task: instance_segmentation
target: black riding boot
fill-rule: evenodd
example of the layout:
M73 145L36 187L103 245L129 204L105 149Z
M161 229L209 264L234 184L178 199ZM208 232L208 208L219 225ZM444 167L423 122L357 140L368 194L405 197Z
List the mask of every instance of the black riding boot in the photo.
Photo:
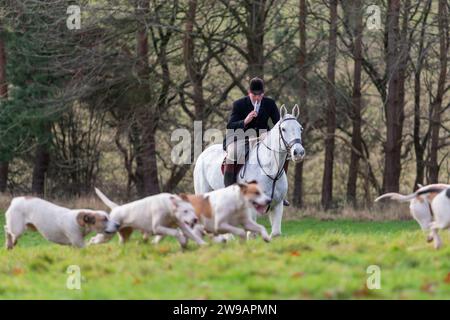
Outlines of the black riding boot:
M287 159L284 164L284 167L283 167L286 174L287 177L289 162ZM290 206L290 204L288 200L287 199L283 199L283 205L286 206Z
M236 183L236 177L235 166L237 166L233 163L229 164L230 163L226 163L224 166L224 183L225 187L227 187L235 183Z

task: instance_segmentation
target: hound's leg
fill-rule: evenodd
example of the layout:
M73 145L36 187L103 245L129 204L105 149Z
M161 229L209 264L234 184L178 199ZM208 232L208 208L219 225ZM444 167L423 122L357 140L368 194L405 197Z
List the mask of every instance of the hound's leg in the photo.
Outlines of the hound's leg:
M242 240L246 240L246 232L244 229L236 227L224 222L223 222L219 224L217 230L221 233L231 233L235 235L240 237Z
M159 225L159 226L154 227L155 233L162 236L172 236L177 238L182 248L186 248L188 240L186 238L183 233L179 230L178 229L170 228Z
M119 243L121 244L125 244L129 239L133 231L133 228L131 227L126 227L121 229L120 229L118 233L119 233Z
M283 203L281 202L274 207L272 212L270 214L270 219L272 227L271 236L271 238L278 237L276 236L281 236L281 225L283 213Z
M153 239L151 243L153 244L157 244L164 239L164 236L162 235L156 235Z
M80 233L80 235L68 235L68 237L72 246L79 248L84 248L85 246L85 242L83 237Z
M271 241L271 239L267 232L265 227L249 219L248 218L245 222L244 220L244 227L246 230L260 234L264 241L269 242Z
M88 245L93 245L105 243L111 240L113 236L102 234L100 233L90 239L88 243Z
M442 242L438 233L438 231L440 227L437 223L438 222L432 222L430 225L431 232L430 234L432 235L434 242L434 247L435 249L439 249L442 245Z
M17 225L11 225L13 224L7 222L7 224L4 228L6 241L5 242L6 248L9 250L13 249L15 245L16 245L19 238L25 231L25 226L21 224Z
M250 219L255 222L257 221L257 214L258 214L256 210L252 208L247 208L247 217L251 217ZM258 232L254 232L248 231L247 234L247 240L253 239L256 238L259 233L259 230Z
M5 241L6 249L10 250L13 249L14 245L14 242L12 234L10 234L5 224L4 228L5 236Z
M437 231L438 230L433 230L432 233L433 231L434 245L435 249L439 249L442 245L442 242L440 237Z
M143 238L142 238L144 243L147 243L149 239L149 233L145 231L144 233L143 231Z
M179 225L179 226L186 237L190 238L198 244L201 245L206 245L206 242L197 235L189 226L184 223L180 222Z

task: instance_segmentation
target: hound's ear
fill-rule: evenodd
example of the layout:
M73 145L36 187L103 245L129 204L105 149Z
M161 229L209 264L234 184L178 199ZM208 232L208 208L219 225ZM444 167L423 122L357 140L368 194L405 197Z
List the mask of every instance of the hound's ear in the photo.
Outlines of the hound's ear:
M245 183L237 183L237 184L239 187L241 192L245 193L246 189L247 191L248 185Z
M76 219L78 224L82 227L86 227L84 226L89 225L95 224L96 221L95 214L88 212L83 211L79 212Z
M287 114L287 110L284 104L280 107L280 117L283 118L285 118L283 117Z
M295 104L292 110L292 115L296 118L298 119L300 113L298 104Z
M176 207L177 209L178 203L178 198L176 196L172 195L169 198L171 202L175 209Z
M180 198L185 201L189 201L188 195L186 193L182 193L178 195L180 196Z
M250 181L246 181L247 184L257 184L257 181L256 180L252 180Z

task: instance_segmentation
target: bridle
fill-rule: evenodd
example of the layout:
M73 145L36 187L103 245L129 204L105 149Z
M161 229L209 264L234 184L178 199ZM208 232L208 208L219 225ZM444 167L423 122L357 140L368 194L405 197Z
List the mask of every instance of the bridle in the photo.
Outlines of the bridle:
M301 138L296 138L291 141L288 143L285 139L282 133L281 124L286 121L291 120L297 120L294 118L286 118L281 121L279 125L279 136L281 140L282 140L287 152L289 153L293 145L299 143L297 144L301 144L302 142Z
M270 209L272 200L274 195L275 187L277 180L279 180L284 172L283 166L280 167L275 177L270 176L263 168L260 162L259 155L259 147L261 142L264 146L268 149L274 152L281 153L285 151L276 150L272 149L260 140L257 144L256 148L256 152L257 160L258 165L265 175L273 181L272 185L272 189L270 198L270 202L266 210L266 214ZM291 147L297 143L301 144L302 140L300 138L296 138L289 142L287 142L283 135L282 129L281 128L281 124L286 121L291 120L296 120L296 118L287 118L281 120L278 127L279 133L279 138L283 143L286 149L286 153L285 160L286 161L290 152Z
M279 140L283 141L283 145L285 146L285 148L288 155L293 145L298 144L296 143L302 144L302 142L301 138L296 138L289 142L288 143L284 137L281 126L281 124L286 121L293 120L297 120L294 118L285 118L287 119L282 119L278 127L279 135ZM281 153L285 151L275 150L271 148L267 145L262 142L262 140L258 142L258 147L260 142L262 144L269 150L274 152Z

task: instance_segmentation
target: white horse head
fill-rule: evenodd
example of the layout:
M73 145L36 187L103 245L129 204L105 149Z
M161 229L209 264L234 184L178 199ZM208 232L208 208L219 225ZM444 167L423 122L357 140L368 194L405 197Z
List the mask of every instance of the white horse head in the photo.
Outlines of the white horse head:
M305 154L305 150L302 144L302 134L303 128L297 120L299 113L299 108L297 104L293 107L292 114L288 114L285 106L283 104L280 109L280 115L281 117L278 123L278 130L279 138L282 142L281 145L286 151L290 153L291 159L295 162L299 162L304 159Z

